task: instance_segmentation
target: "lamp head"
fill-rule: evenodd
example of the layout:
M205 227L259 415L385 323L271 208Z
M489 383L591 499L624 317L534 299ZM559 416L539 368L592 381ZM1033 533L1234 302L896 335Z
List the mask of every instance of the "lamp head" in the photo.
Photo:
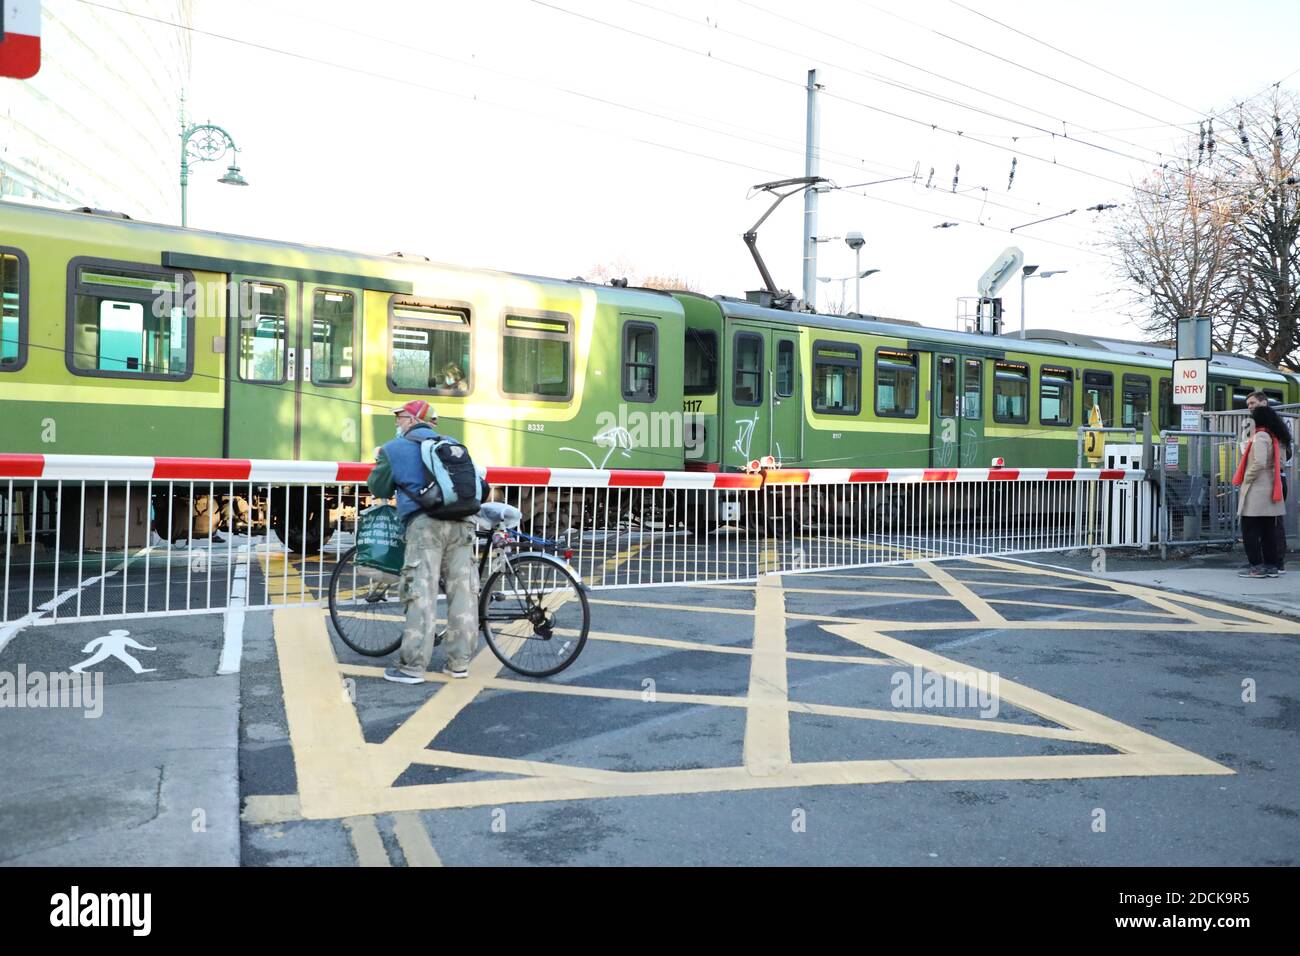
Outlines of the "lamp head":
M217 181L222 184L241 186L245 186L250 185L242 175L238 165L231 165L224 176Z
M855 251L861 249L865 244L865 240L861 233L856 231L849 231L845 237L845 241L848 246Z

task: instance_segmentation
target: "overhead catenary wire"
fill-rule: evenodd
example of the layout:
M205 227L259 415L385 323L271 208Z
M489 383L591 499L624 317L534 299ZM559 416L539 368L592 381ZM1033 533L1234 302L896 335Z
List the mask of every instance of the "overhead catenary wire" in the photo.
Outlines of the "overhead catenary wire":
M419 81L398 77L320 57L288 50L263 43L199 28L89 0L77 0L86 5L206 36L226 42L259 50L266 53L280 55L381 80L504 109L532 116L541 115L532 111L479 96L446 89ZM770 176L784 175L783 171L762 167L699 151L680 148L664 142L613 132L565 118L558 121L592 132L630 140L634 142L717 162ZM770 74L763 74L778 82L803 87L798 82ZM857 169L859 165L829 160L834 165ZM927 211L897 203L900 208L907 208L933 215ZM1003 206L1014 211L1014 207Z
M531 116L545 115L521 107L480 96L447 89L423 82L366 69L326 58L298 52L247 39L200 28L90 0L77 0L86 5L242 46L372 78ZM737 161L721 156L676 146L660 141L604 129L564 117L546 117L593 133L624 139L644 145L724 164L774 177L785 175L784 171ZM829 163L849 169L861 169L864 165L828 159ZM770 148L803 155L803 150L791 150L769 144L761 144ZM608 104L643 112L648 111L604 99ZM795 81L773 75L771 78L783 83L798 85ZM671 117L659 116L667 121L684 122ZM734 134L721 134L735 139ZM872 162L864 158L861 163Z
M1159 157L1166 155L1161 151L1111 135L1107 131L1099 130L1038 109L1021 101L1002 96L980 87L923 67L904 59L864 45L841 34L832 33L747 0L736 0L741 4L775 18L888 60L903 66L1024 110L1065 126L1070 126L1084 132L1097 134ZM1138 159L1059 131L1051 130L1015 118L1007 117L887 78L880 75L827 62L828 66L877 80L902 89L1034 130L1039 134L1112 152L1126 158ZM765 43L731 31L722 31L756 43ZM627 1L656 9L642 0ZM1158 128L1166 128L1168 124L1162 124ZM795 54L807 57L811 54Z
M957 0L948 1L958 7L1058 53L1092 68L1151 95L1194 113L1204 116L1206 112L1187 105L1075 54L1056 46Z
M1109 177L1089 169L988 141L953 128L887 109L846 96L823 90L821 95L838 100L909 123L947 134L997 150L1007 152L1096 179L1127 190L1135 190L1156 197L1161 196L1157 191ZM546 0L527 0L531 3L658 44L775 81L782 84L804 89L803 83L716 55L709 51L701 51L673 41L550 3Z

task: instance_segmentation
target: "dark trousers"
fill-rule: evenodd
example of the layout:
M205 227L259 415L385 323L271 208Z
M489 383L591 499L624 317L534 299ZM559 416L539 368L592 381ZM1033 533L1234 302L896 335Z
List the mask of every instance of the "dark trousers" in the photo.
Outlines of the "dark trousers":
M1281 559L1279 548L1280 538L1278 533L1279 523L1275 516L1242 516L1242 528L1243 544L1249 563L1253 566L1265 565L1278 566Z

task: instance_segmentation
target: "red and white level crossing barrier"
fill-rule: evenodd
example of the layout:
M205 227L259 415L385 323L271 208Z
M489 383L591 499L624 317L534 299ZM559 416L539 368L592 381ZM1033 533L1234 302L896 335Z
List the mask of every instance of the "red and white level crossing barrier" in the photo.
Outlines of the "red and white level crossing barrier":
M622 470L488 466L485 473L490 484L508 486L673 489L754 489L769 485L826 485L872 483L1023 481L1117 481L1142 479L1143 472L1111 469L985 468L933 469L810 469L768 468L752 473ZM65 480L154 481L212 481L338 484L365 481L374 467L373 463L122 456L30 455L0 454L0 478L27 478Z
M866 567L879 564L1069 549L1147 545L1152 524L1149 485L1140 471L1081 469L803 469L760 466L753 474L489 466L485 473L497 496L523 511L523 531L561 544L578 574L593 588L755 581L762 574ZM365 485L372 463L122 456L0 454L0 559L4 560L0 645L7 627L28 623L225 610L238 597L247 608L320 602L327 593L333 567L354 544L358 515L373 503Z
M0 76L27 80L39 71L41 59L41 10L40 0L0 0Z

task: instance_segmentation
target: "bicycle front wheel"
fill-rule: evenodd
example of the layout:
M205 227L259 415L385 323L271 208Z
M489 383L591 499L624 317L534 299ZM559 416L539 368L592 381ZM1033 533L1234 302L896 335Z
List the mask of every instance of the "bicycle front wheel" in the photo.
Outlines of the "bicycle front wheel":
M558 673L570 665L581 651L588 636L590 613L586 594L568 567L558 560L540 554L524 554L512 557L493 573L483 588L480 599L480 620L485 639L495 655L504 665L525 676L544 677Z
M354 546L340 558L331 576L328 597L330 617L337 634L348 647L362 655L376 657L393 653L401 644L405 618L405 609L398 596L400 586L395 576L360 566L355 563L356 548Z

